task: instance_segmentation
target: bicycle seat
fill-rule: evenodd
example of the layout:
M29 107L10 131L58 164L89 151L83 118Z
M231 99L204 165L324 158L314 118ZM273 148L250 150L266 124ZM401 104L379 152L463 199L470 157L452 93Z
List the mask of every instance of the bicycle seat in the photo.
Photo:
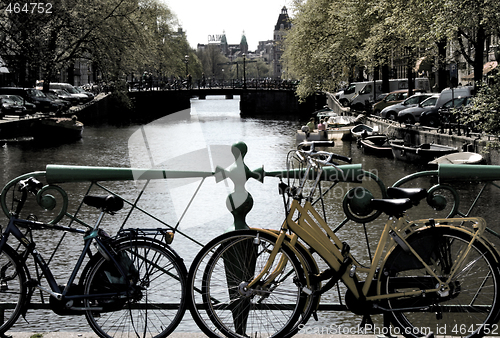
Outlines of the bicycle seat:
M84 203L90 206L102 209L104 211L110 212L114 212L118 211L122 209L124 205L123 201L120 197L114 196L116 195L100 196L86 195L83 199L83 203Z
M410 199L414 205L418 205L421 200L427 197L427 193L426 189L420 188L406 188L390 187L387 189L387 193L390 198L403 199Z
M408 198L399 198L397 199L372 199L370 205L373 209L381 211L385 213L390 216L401 216L405 211L409 209L413 206L413 202Z

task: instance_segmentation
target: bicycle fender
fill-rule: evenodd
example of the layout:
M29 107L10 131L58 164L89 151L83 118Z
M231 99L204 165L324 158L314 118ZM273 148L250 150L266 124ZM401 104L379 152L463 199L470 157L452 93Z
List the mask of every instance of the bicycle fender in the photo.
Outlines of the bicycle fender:
M157 239L146 236L135 236L137 237L133 237L133 240L152 242L164 248L165 250L170 252L174 257L176 261L177 262L183 265L184 265L184 259L168 244L164 242ZM130 238L126 237L119 237L112 242L112 245L119 245L123 243L131 240Z
M133 241L140 240L148 242L152 242L157 245L161 246L163 248L167 251L171 253L177 263L186 269L184 261L171 246L159 240L150 237L144 236L134 236ZM83 285L88 272L96 263L100 259L102 258L102 255L98 250L87 263L82 271L79 281L79 286ZM118 237L120 238L113 239L110 244L111 247L118 246L131 240L129 237Z
M306 282L310 285L312 284L311 277L320 273L319 266L318 268L317 262L313 257L310 251L300 242L297 240L293 246L290 242L290 235L286 235L286 237L283 243L285 245L295 254L302 266L305 266L305 259L310 263L309 265L312 270L310 273L305 273ZM250 228L249 230L257 232L261 232L266 234L272 236L277 239L279 235L279 230L256 228ZM316 313L319 307L321 296L318 292L314 292L314 294L316 305L314 310L312 314L317 322L317 315ZM319 282L317 291L321 289L321 282ZM245 231L244 229L239 231ZM303 270L306 272L306 269Z
M21 307L20 315L26 320L26 315L29 308L29 304L31 303L31 297L34 292L34 288L29 285L29 281L31 280L31 276L29 270L21 256L7 243L5 243L3 249L5 251L11 256L13 260L17 261L16 264L19 268L18 273L22 274L21 280L23 280L27 287L26 289L27 291L24 297L24 301Z
M299 262L300 260L302 265L303 263L298 252L299 249L300 250L300 254L305 254L310 258L310 262L314 263L314 273L319 273L319 268L316 261L313 257L311 253L302 243L297 241L295 245L291 245L289 242L290 237L288 234L284 243L292 250L294 254L296 254L299 259ZM279 230L266 229L258 228L250 228L250 230L252 230L265 233L270 235L276 238L278 238L279 232ZM296 246L301 247L297 250L295 247Z
M430 226L419 229L405 238L405 239L423 260L428 263L432 257L434 246L439 237L438 234L448 229L464 233L472 237L474 233L468 229L460 227L445 224L443 225ZM380 272L377 279L377 294L381 294L381 285L383 274L388 272L386 270L387 266L393 266L397 269L399 267L403 269L414 269L423 268L422 263L412 254L406 252L405 248L398 245L393 245L388 251L380 267ZM475 238L487 248L494 258L498 265L500 261L500 254L486 238L482 237Z

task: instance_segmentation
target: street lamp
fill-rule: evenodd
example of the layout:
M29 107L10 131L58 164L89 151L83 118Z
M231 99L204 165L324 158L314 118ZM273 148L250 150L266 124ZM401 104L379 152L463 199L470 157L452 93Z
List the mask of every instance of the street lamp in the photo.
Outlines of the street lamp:
M188 67L189 59L189 55L185 55L184 60L186 67L185 74L187 78L188 75Z
M244 52L243 54L243 81L244 81L243 85L243 89L246 89L246 56Z

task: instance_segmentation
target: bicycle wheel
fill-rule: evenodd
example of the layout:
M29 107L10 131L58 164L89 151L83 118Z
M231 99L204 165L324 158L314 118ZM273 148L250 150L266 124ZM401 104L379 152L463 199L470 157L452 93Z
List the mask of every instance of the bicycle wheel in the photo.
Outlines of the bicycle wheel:
M461 264L456 260L467 248L472 240L472 236L459 230L445 227L441 228L431 228L410 236L407 240L440 279L444 282L448 281L448 288L443 288L438 292L422 293L418 296L412 296L387 300L393 322L405 337L419 337L432 332L439 335L453 335L471 337L478 337L498 331L497 323L500 309L499 287L500 275L498 265L490 249L490 245L475 241L471 245L471 249ZM383 270L382 289L384 293L392 293L437 288L439 284L415 257L398 247L389 256Z
M157 338L166 337L175 329L182 319L186 308L186 281L187 271L181 259L166 246L155 241L144 238L139 238L132 240L124 240L112 245L122 268L127 274L131 286L127 286L114 264L100 256L93 262L84 280L83 293L89 296L84 300L85 307L91 307L96 308L85 312L86 318L91 327L102 338L117 337L130 337ZM91 296L98 294L102 296Z
M26 276L24 270L24 264L20 262L17 253L10 247L6 243L0 255L0 302L7 304L3 309L3 321L0 325L0 335L3 335L15 323L22 311L25 305L27 292L26 287ZM8 306L8 304L16 304L12 307Z
M310 298L303 291L306 282L303 270L295 254L285 246L281 248L269 271L274 271L279 261L283 263L278 275L270 285L264 285L264 281L269 277L269 272L261 279L262 283L251 289L246 289L244 285L263 269L274 246L275 237L255 230L241 230L224 234L214 239L201 250L193 262L189 276L191 314L198 325L209 337L242 337L250 335L257 337L279 336L284 337L293 335L298 329L298 324L307 321L317 303L317 298Z

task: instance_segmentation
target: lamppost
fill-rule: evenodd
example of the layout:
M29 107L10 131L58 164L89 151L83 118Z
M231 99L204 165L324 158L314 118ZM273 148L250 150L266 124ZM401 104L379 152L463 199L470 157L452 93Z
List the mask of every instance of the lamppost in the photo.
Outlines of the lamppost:
M186 71L185 69L186 75L185 73L186 79L186 86L188 90L191 89L191 83L189 73L188 71L189 55L185 55L184 60L186 67Z
M222 83L221 86L223 90L224 87L224 68L222 68Z
M189 59L189 55L185 55L184 59L184 63L185 63L186 67L185 74L187 78L188 75L188 67Z
M244 52L243 54L243 81L244 81L243 85L243 89L246 89L246 56Z

